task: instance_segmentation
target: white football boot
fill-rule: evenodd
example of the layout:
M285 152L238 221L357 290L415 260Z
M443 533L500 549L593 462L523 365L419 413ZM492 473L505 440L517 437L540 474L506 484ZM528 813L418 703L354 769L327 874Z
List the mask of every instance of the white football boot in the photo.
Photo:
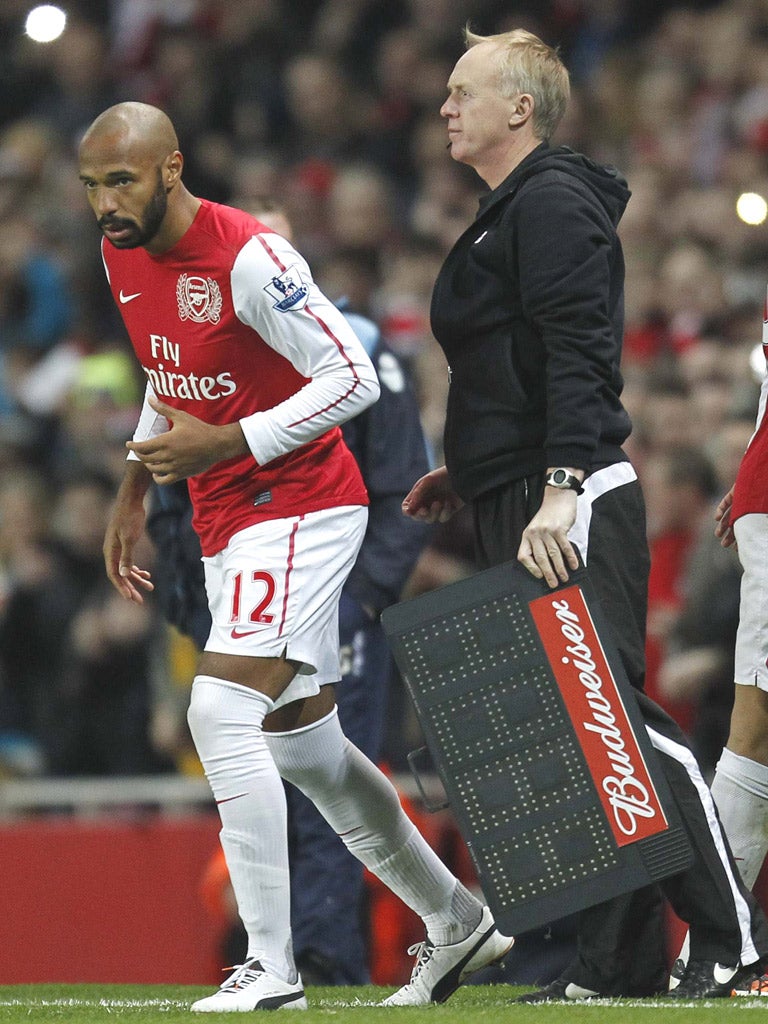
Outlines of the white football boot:
M484 907L479 925L467 938L454 944L437 946L427 940L409 948L408 953L417 957L409 982L387 998L379 1005L388 1006L411 1006L445 1002L454 991L473 973L502 959L514 945L514 939L498 932L489 908Z
M254 957L236 967L217 992L192 1004L191 1010L195 1012L244 1012L256 1010L307 1009L307 1004L300 975L294 985L268 974L264 970L258 958Z

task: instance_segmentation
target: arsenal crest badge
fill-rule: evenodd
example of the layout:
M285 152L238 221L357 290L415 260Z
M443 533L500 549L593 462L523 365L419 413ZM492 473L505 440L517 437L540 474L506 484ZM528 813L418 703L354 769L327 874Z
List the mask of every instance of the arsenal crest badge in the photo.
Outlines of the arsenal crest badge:
M222 298L219 286L213 279L183 274L179 278L176 290L179 315L182 321L190 320L196 323L203 323L207 321L216 325L220 319L222 303Z

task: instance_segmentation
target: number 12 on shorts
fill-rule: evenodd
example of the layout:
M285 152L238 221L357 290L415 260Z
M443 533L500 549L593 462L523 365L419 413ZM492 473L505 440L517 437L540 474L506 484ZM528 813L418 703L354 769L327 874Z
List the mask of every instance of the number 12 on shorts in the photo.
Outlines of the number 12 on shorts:
M274 615L268 610L275 597L276 589L276 583L271 573L264 571L253 571L249 580L257 587L255 594L251 592L251 587L247 586L247 593L244 599L243 590L243 572L239 571L232 576L233 587L230 620L231 624L244 622L262 625L270 625L274 620ZM251 607L244 620L242 616L244 601L245 607ZM255 595L258 599L255 604L251 604Z

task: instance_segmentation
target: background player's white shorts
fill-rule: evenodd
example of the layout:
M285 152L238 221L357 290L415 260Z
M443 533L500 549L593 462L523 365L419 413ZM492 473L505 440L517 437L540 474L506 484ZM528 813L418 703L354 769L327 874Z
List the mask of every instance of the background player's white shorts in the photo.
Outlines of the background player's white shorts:
M734 532L738 546L738 554L744 570L741 583L739 621L735 649L735 680L737 684L756 686L763 690L768 690L768 514L748 514L738 518L734 525Z
M236 533L221 552L203 559L207 594L213 623L205 651L251 657L281 657L301 663L299 673L275 703L276 707L319 692L320 686L340 680L338 614L339 595L358 554L367 524L367 508L360 506L342 506L289 518L264 521Z

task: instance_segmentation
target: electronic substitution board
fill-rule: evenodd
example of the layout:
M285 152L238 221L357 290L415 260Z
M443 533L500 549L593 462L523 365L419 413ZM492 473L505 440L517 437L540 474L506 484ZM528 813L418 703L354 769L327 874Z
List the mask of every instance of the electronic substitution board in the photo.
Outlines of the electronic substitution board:
M500 930L508 935L523 932L687 868L692 853L624 670L584 568L572 573L569 582L552 591L516 563L509 563L387 609L381 617L394 657L411 697L448 802L472 856L480 884Z

